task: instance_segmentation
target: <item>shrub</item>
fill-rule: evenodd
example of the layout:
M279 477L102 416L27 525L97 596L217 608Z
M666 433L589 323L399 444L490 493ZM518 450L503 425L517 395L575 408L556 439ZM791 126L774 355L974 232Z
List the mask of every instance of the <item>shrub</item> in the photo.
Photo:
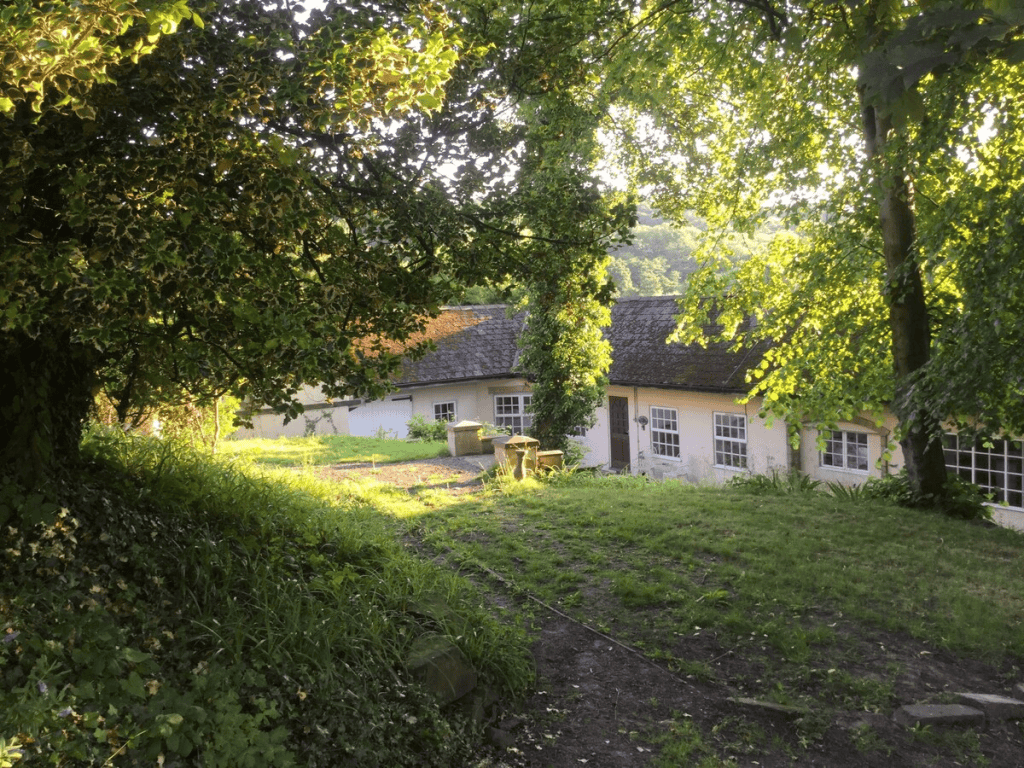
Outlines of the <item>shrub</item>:
M780 472L777 468L773 468L769 474L756 474L752 473L735 476L726 483L730 487L737 488L758 495L808 494L817 492L817 488L821 485L821 481L814 480L807 475L796 470L785 473Z
M409 437L426 441L443 441L447 440L447 430L448 422L441 420L436 420L429 423L424 416L417 414L412 417L407 423Z
M949 475L946 480L945 492L941 498L936 499L918 494L911 487L906 470L901 470L898 474L880 478L871 478L864 486L864 495L869 498L883 499L904 507L925 507L937 509L951 516L965 519L978 520L991 519L992 513L986 503L986 498L979 488L955 475Z

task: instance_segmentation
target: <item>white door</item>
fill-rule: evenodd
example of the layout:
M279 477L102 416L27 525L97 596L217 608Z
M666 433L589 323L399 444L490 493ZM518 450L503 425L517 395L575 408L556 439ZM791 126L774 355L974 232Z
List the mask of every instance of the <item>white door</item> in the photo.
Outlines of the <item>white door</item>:
M403 439L408 436L407 423L412 415L412 401L409 396L392 399L388 399L366 402L351 409L348 415L349 435L373 437L383 430L387 437Z

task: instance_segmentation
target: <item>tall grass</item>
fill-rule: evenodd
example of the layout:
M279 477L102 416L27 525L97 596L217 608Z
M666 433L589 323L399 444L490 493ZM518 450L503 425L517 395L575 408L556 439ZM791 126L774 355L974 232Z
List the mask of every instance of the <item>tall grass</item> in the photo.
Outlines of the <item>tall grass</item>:
M399 544L393 520L355 502L338 502L336 490L302 476L272 479L244 472L231 462L209 459L175 444L96 433L85 446L93 468L80 480L79 501L51 525L27 534L7 550L3 566L6 605L0 632L17 639L0 647L0 738L21 735L28 754L45 765L74 757L91 764L125 765L165 758L208 766L365 765L457 765L474 747L473 727L445 715L404 671L404 653L423 632L441 632L462 648L487 683L513 697L524 692L531 675L521 635L493 619L469 584L406 553ZM42 569L35 555L58 539L63 544ZM428 615L416 606L442 604L446 609Z

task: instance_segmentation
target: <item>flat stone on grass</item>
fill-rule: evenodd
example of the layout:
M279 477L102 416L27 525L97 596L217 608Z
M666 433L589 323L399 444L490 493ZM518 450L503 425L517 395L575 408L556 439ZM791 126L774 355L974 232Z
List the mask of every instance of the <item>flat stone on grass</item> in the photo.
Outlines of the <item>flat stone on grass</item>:
M989 719L1000 720L1024 719L1024 701L1017 699L998 695L969 693L958 693L959 698L965 705L982 710Z
M729 701L743 708L761 711L765 713L777 715L788 718L797 718L808 714L807 710L799 707L784 705L773 702L744 697L729 697Z
M908 727L934 725L983 725L985 721L985 713L978 709L958 704L921 704L901 706L894 714L893 718L898 724Z
M407 667L426 689L435 695L442 706L455 701L474 689L477 683L477 673L460 649L444 637L432 634L427 634L415 639L406 661Z

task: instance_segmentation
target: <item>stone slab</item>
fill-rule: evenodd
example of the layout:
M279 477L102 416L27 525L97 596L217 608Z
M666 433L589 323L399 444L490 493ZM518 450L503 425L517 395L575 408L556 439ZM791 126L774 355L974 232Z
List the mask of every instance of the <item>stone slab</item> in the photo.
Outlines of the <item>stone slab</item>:
M958 704L928 704L926 705L909 705L901 706L894 714L893 719L899 724L909 727L921 725L982 725L985 721L985 714L979 709Z
M1024 701L1017 699L998 695L971 693L957 693L963 704L982 710L988 718L999 720L1024 719Z
M435 695L442 706L457 700L474 689L477 683L477 673L461 650L443 636L428 634L416 639L406 659L407 666L417 680L429 691Z

